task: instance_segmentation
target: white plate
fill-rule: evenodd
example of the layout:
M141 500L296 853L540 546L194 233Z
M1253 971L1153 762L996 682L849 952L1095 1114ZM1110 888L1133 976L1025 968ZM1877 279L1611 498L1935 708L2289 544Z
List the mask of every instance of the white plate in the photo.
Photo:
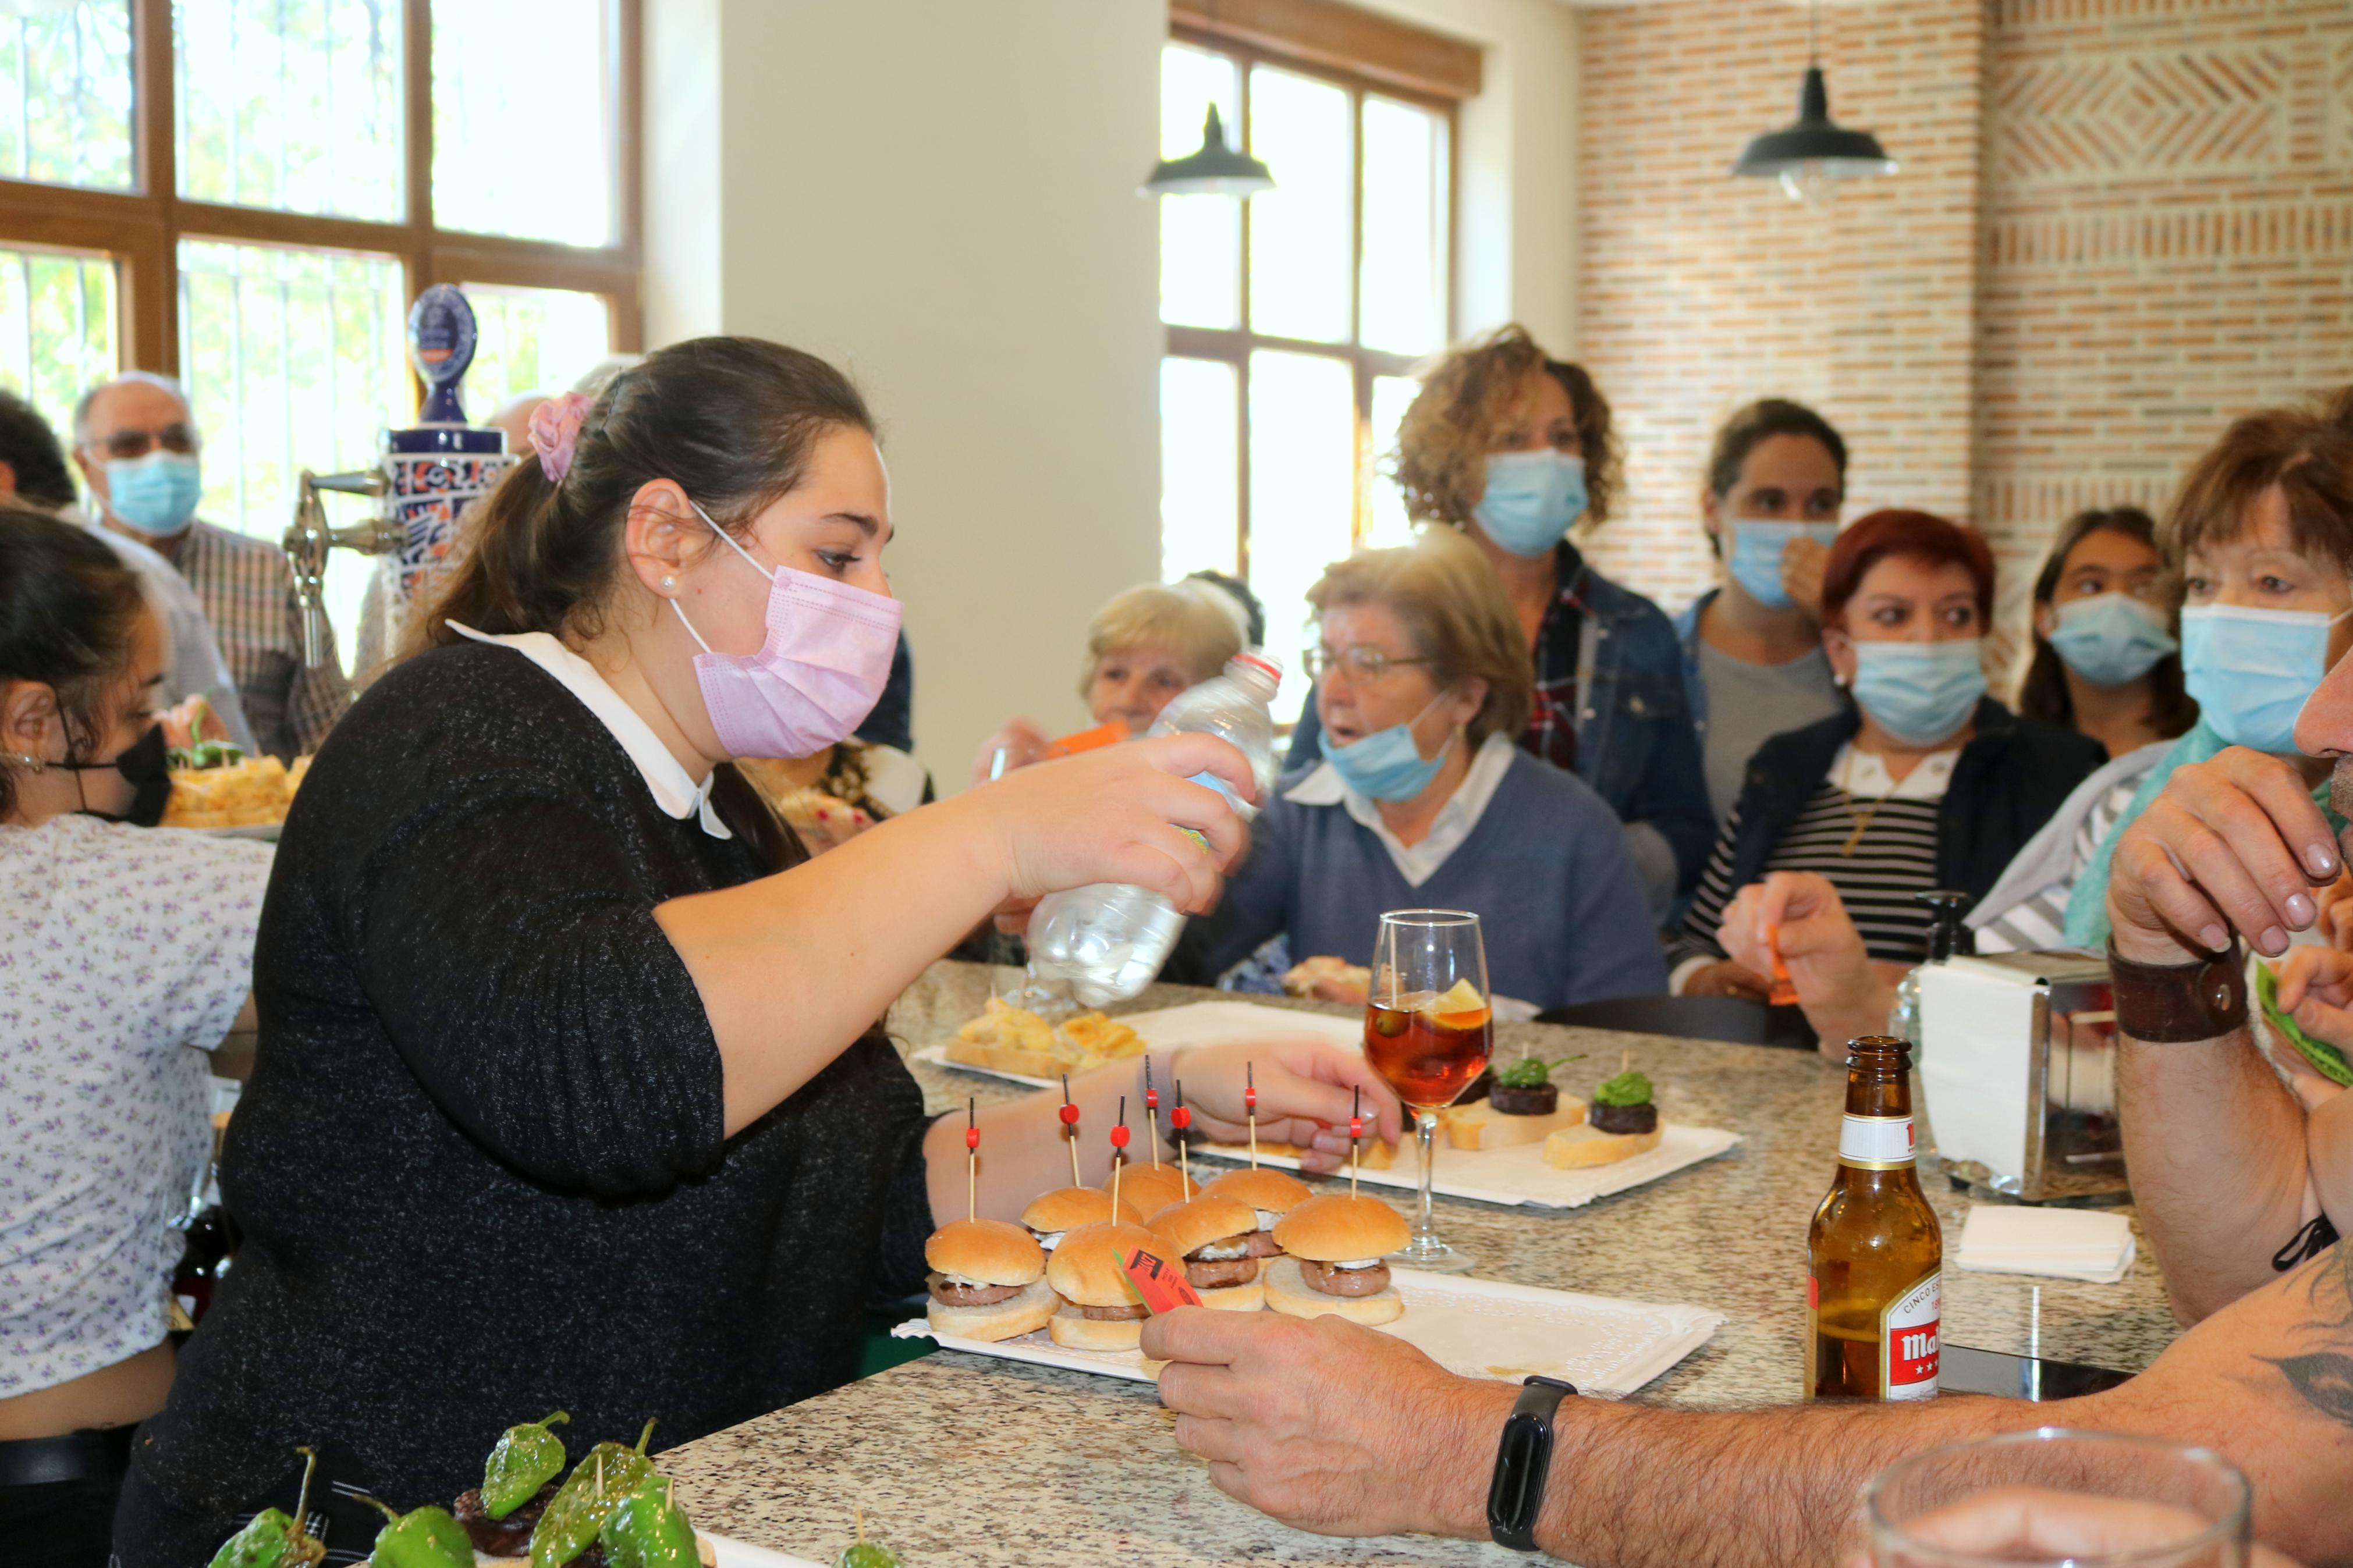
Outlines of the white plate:
M821 1564L755 1545L705 1532L702 1538L712 1542L718 1568L822 1568Z
M283 824L280 822L239 826L194 829L212 837L277 843L281 835Z
M1741 1142L1738 1135L1727 1131L1668 1123L1659 1148L1613 1164L1564 1172L1544 1163L1542 1142L1498 1150L1465 1151L1440 1143L1432 1190L1443 1195L1517 1206L1576 1207L1664 1176L1723 1153ZM1356 1020L1239 1002L1207 1002L1122 1016L1153 1047L1165 1050L1209 1044L1308 1037L1361 1050L1361 1024ZM1390 1170L1360 1172L1362 1183L1409 1191L1419 1189L1419 1156L1409 1139L1400 1144ZM1054 1081L946 1061L942 1046L916 1052L917 1060L1040 1088L1057 1087ZM1248 1160L1245 1148L1196 1144L1194 1152L1223 1159ZM1266 1155L1261 1163L1295 1170L1297 1159Z
M1688 1305L1657 1305L1395 1268L1391 1279L1407 1303L1403 1316L1378 1330L1410 1342L1458 1374L1517 1382L1535 1373L1564 1377L1585 1392L1616 1398L1631 1393L1670 1369L1708 1340L1725 1315ZM937 1334L920 1317L894 1328L894 1338L934 1338L943 1348L1142 1382L1155 1381L1139 1352L1082 1352L1053 1344L1045 1331L995 1343Z

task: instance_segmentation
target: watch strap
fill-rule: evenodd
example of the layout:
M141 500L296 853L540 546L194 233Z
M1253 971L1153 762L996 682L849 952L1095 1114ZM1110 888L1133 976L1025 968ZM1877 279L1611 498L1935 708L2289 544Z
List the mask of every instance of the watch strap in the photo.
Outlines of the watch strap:
M1500 1438L1488 1501L1488 1521L1492 1538L1500 1545L1526 1552L1536 1550L1535 1532L1541 1513L1554 1439L1554 1420L1561 1400L1577 1394L1576 1387L1566 1380L1538 1375L1526 1378Z
M2122 958L2111 938L2106 947L2118 1033L2148 1043L2191 1043L2221 1037L2247 1026L2248 1002L2243 955L2236 938L2226 951L2178 964L2148 964Z

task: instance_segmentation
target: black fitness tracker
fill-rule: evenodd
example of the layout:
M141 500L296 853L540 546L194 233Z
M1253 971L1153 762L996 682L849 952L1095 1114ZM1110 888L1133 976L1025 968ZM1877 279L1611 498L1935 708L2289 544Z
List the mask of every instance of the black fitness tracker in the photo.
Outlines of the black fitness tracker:
M1553 1420L1561 1399L1578 1394L1574 1385L1564 1380L1539 1375L1528 1377L1502 1431L1486 1510L1492 1538L1499 1544L1524 1552L1536 1550L1535 1532L1542 1507L1554 1439Z

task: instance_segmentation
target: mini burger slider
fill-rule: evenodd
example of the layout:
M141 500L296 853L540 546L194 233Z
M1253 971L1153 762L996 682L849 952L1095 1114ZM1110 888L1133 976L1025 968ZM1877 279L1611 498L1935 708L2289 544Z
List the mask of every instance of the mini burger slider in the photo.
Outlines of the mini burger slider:
M1150 1220L1148 1227L1183 1255L1186 1277L1208 1308L1231 1310L1258 1310L1264 1305L1260 1260L1250 1253L1250 1243L1259 1234L1255 1211L1238 1199L1221 1193L1206 1193L1191 1201L1161 1209Z
M1137 1225L1094 1223L1068 1231L1049 1259L1047 1280L1064 1302L1048 1322L1052 1342L1069 1348L1099 1351L1134 1350L1139 1346L1142 1323L1148 1315L1125 1275L1124 1262L1139 1248L1158 1258L1167 1268L1182 1268L1176 1249L1153 1232Z
M1281 1250L1271 1234L1278 1222L1293 1208L1310 1198L1311 1189L1299 1179L1274 1168L1242 1168L1232 1170L1212 1181L1202 1190L1237 1200L1255 1210L1256 1228L1249 1243L1249 1257L1262 1258L1279 1256Z
M1123 1194L1114 1215L1112 1196L1105 1191L1082 1187L1067 1187L1050 1190L1033 1200L1022 1213L1020 1223L1029 1230L1043 1252L1055 1252L1066 1233L1077 1226L1113 1221L1140 1227L1143 1216Z
M1045 1279L1045 1256L1035 1238L1021 1226L997 1220L954 1221L934 1232L926 1244L929 1325L937 1332L986 1342L1003 1341L1045 1327L1060 1302Z
M1407 1245L1410 1235L1405 1219L1387 1205L1370 1197L1329 1194L1313 1197L1293 1208L1274 1228L1274 1240L1289 1255L1269 1266L1264 1278L1266 1306L1275 1312L1303 1318L1335 1314L1366 1325L1388 1323L1401 1315L1403 1303L1381 1258Z
M1176 1165L1128 1163L1119 1175L1119 1194L1124 1203L1132 1203L1142 1215L1152 1215L1166 1207L1186 1202L1202 1190L1198 1183L1190 1183ZM1112 1184L1109 1177L1102 1185L1107 1193Z

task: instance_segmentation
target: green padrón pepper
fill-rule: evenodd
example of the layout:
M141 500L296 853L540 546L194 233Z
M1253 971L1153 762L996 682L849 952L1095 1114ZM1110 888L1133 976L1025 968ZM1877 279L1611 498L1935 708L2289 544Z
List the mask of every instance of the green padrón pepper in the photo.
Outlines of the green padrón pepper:
M388 1522L376 1536L369 1560L371 1568L473 1568L474 1555L470 1537L451 1514L438 1506L427 1505L403 1516L375 1498L365 1500L385 1513Z
M609 1568L700 1568L694 1530L684 1512L674 1504L670 1479L650 1473L619 1504L599 1531Z
M839 1558L837 1568L902 1568L899 1560L892 1550L879 1543L861 1542L845 1549Z
M560 1439L549 1429L555 1424L569 1421L568 1414L560 1410L538 1422L510 1426L498 1441L487 1458L481 1492L484 1512L492 1520L503 1519L534 1496L544 1484L562 1472L566 1456Z
M297 1537L292 1520L281 1510L272 1508L257 1514L246 1526L222 1544L211 1561L209 1568L295 1568L296 1564L316 1563L318 1555L303 1556L300 1548L319 1546L307 1536Z
M649 1419L634 1450L610 1441L599 1444L580 1459L554 1499L550 1500L533 1533L530 1551L533 1568L560 1568L580 1555L597 1537L605 1523L621 1501L651 1470L643 1452L655 1423Z

